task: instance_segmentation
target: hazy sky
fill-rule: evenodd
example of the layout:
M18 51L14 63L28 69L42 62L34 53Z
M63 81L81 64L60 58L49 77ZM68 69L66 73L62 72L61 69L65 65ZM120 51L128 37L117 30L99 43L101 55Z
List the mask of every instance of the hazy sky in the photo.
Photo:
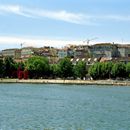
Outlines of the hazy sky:
M77 43L75 44L81 43L82 45L82 41L86 39L92 39L98 37L92 42L111 42L130 43L130 0L0 0L0 50L5 48L9 48L20 47L20 43L24 43L23 46L31 45L38 46L51 45L59 47L63 46L66 44Z

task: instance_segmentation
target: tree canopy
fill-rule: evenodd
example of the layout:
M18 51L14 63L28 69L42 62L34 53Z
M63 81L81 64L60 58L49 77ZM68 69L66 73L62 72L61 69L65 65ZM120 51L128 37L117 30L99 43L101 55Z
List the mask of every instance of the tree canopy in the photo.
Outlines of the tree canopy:
M79 78L83 79L83 77L85 77L87 73L86 64L84 61L79 61L74 67L74 76Z
M65 58L61 60L59 64L58 63L60 76L62 78L72 77L73 75L73 65L69 58Z
M49 60L47 58L39 56L35 56L30 58L25 62L21 62L17 63L10 57L5 57L4 59L0 59L0 78L4 78L6 77L13 78L17 78L18 76L18 72L20 72L21 75L19 77L21 77L27 79L29 75L29 78L55 78L59 77L64 79L71 78L75 78L73 79L79 78L84 79L82 78L87 76L85 75L90 75L92 78L96 80L101 79L106 79L113 78L111 79L122 78L130 78L130 63L125 64L121 62L115 62L117 63L111 62L99 62L95 63L89 67L89 70L87 70L87 67L85 62L84 61L80 61L75 64L77 65L73 65L69 58L67 58L67 57L60 60L59 63L55 64L49 64ZM24 77L23 75L24 73Z
M26 64L26 68L27 68L29 72L30 78L33 78L46 77L48 73L49 69L49 62L47 58L38 56L33 57L29 58Z
M126 75L126 65L124 63L118 62L120 63L115 63L112 68L112 72L111 72L113 77L115 78L116 77L123 78L124 77L125 79Z
M0 77L3 77L4 73L4 64L2 59L0 59Z

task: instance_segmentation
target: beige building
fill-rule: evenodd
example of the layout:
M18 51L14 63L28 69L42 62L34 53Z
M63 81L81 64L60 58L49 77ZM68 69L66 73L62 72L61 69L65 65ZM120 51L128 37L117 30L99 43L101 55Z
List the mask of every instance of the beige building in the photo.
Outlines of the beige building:
M26 48L22 48L21 51L21 57L23 60L27 60L28 58L32 57L32 56L34 53L34 48L32 47L24 47Z
M75 46L74 53L74 57L77 58L89 58L90 57L88 49L90 47L87 45L77 45L79 46Z
M11 57L15 59L17 59L21 58L21 51L22 50L18 49L14 48L16 49L8 49L2 50L2 53L3 57Z
M116 45L118 46L119 57L130 57L130 45L125 44L127 45L120 45L122 44L118 45L120 44Z
M34 55L38 56L42 56L48 58L49 62L53 64L53 63L57 63L58 59L57 52L59 51L55 48L46 46L45 47L37 48L34 49Z
M1 50L0 53L0 59L3 59L3 55Z

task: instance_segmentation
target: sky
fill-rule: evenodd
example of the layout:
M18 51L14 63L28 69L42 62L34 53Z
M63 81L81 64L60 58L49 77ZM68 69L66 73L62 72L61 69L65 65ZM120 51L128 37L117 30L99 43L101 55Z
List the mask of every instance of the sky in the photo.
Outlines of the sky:
M21 48L21 42L23 46L31 46L40 47L47 46L62 47L68 44L88 44L84 40L90 40L89 44L101 42L111 42L127 44L130 43L130 0L0 0L0 50L10 48Z

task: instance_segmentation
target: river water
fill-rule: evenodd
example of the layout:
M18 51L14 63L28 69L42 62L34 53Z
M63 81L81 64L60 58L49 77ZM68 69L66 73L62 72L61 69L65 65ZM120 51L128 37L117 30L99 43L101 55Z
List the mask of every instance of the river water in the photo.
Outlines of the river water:
M0 84L0 130L130 130L130 87L97 86L73 85L60 85L38 84Z

